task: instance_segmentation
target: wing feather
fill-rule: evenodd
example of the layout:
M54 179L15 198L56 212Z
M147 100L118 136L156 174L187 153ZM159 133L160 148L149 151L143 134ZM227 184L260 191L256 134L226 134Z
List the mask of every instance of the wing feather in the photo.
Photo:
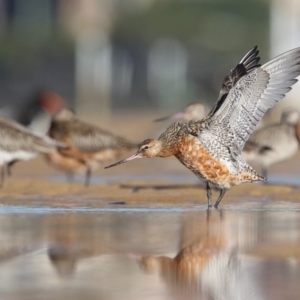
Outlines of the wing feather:
M54 125L58 126L52 131L53 135L49 135L56 139L67 142L68 145L81 151L89 153L96 152L109 149L118 149L121 147L128 148L132 148L137 147L137 145L121 137L115 135L107 131L87 123L81 121L77 119L70 122L58 122Z
M261 66L257 63L259 63L260 57L258 57L259 51L257 50L257 46L256 46L249 51L248 51L235 68L231 70L230 74L226 76L224 80L222 85L222 89L221 89L215 105L212 109L208 115L208 118L215 114L216 112L221 106L225 100L230 90L244 75L248 74L253 70Z
M300 48L296 48L275 58L261 67L253 69L250 73L243 76L229 92L226 99L218 110L207 121L208 126L212 129L212 132L222 138L222 143L237 153L241 153L245 143L257 124L268 109L272 107L290 91L293 84L297 82L296 78L300 73Z
M45 136L41 136L34 133L15 121L3 118L0 118L0 148L5 151L11 152L22 151L26 151L35 153L42 152L48 152L59 147L64 148L66 145L50 138Z
M91 130L86 134L74 134L71 139L73 144L78 150L88 152L96 152L108 149L117 149L121 147L125 147L132 148L136 147L136 145L120 137L114 135L105 131L98 129L100 130Z

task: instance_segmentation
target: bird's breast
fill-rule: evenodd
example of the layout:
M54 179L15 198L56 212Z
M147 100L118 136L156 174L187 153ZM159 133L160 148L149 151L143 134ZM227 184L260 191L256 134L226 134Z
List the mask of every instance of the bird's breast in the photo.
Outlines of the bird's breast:
M180 162L198 176L205 180L209 181L220 186L227 187L231 186L232 177L228 168L225 164L221 162L211 155L209 150L205 148L197 138L192 136L184 136L181 141L178 155L176 155Z

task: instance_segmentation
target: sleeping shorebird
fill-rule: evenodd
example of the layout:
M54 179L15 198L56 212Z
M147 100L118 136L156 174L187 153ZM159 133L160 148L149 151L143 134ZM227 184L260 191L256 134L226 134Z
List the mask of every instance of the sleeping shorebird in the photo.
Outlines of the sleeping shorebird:
M0 118L0 166L2 167L1 174L1 187L4 179L4 166L6 165L10 166L16 162L22 160L28 160L34 158L37 154L42 153L47 153L53 151L57 148L61 147L65 147L65 143L57 142L46 136L41 136L32 132L25 127L12 120Z
M299 148L299 142L296 133L296 126L299 121L299 113L296 111L286 110L282 114L280 123L267 126L260 129L251 134L248 141L247 141L243 150L243 156L246 161L257 163L262 167L262 173L263 177L267 177L267 170L271 165L289 158L297 152Z
M228 188L242 183L265 180L262 176L258 175L255 170L242 159L242 150L249 136L266 111L273 106L291 90L291 86L297 82L296 78L300 73L300 48L293 49L275 58L262 66L258 65L258 52L256 46L246 54L240 62L225 79L216 104L205 119L198 121L179 121L170 125L164 133L157 139L148 139L143 142L136 153L128 158L107 167L111 167L139 158L165 157L173 155L185 166L206 183L208 207L211 207L211 194L210 183L220 188L220 194L213 207L217 208Z
M182 112L179 112L170 116L165 117L154 120L156 122L162 121L170 119L178 119L193 120L195 121L200 120L206 116L206 107L203 103L199 102L195 102L188 104Z
M85 185L89 185L91 172L97 168L100 164L119 157L128 150L136 149L138 145L128 141L125 139L112 134L93 125L84 122L79 119L71 109L64 108L53 117L53 118L48 135L52 138L68 145L68 148L58 150L46 154L46 160L51 164L70 175L77 173L85 173Z

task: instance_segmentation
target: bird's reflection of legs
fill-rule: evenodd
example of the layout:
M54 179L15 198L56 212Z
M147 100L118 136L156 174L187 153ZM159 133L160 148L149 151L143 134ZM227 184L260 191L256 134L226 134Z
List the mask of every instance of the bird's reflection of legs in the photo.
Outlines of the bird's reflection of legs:
M208 208L206 211L206 219L208 223L210 218L210 217L212 213L212 211ZM223 211L222 209L218 209L217 211L219 214L220 220L223 220Z
M212 207L211 199L212 197L212 193L208 182L206 182L207 199L208 203L208 208Z

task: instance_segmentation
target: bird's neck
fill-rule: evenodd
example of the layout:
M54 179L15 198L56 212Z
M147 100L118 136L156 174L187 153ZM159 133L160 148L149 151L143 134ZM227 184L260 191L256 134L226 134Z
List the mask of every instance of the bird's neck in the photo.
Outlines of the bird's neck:
M157 156L160 157L166 157L178 154L179 150L177 143L172 139L168 139L170 140L159 140L160 144L160 150Z
M186 127L186 125L187 121L177 121L172 124L167 128L165 132L164 131L158 139L160 143L161 150L158 156L161 157L165 157L169 156L174 155L176 156L179 152L180 141L184 132L182 129Z

